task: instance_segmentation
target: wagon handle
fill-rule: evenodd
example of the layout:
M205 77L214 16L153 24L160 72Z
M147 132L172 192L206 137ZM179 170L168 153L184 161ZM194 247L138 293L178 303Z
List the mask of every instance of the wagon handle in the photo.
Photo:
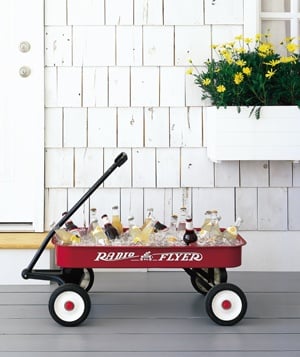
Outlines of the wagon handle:
M116 168L124 164L127 160L127 153L122 152L115 158L114 162L104 173L85 194L81 198L59 221L48 233L41 245L35 254L32 260L28 266L22 272L22 278L27 279L31 278L34 279L44 279L39 274L35 274L32 270L43 252L54 235L56 230L63 226L67 221L79 208L94 192Z
M127 158L128 158L126 153L123 152L121 153L116 157L115 161L114 161L117 166L119 167L123 165L127 160Z

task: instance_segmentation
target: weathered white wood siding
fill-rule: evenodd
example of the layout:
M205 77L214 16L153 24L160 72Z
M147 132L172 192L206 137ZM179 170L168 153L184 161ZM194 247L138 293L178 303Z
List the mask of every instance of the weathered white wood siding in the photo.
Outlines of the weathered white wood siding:
M207 159L203 129L202 106L206 103L201 100L200 90L194 85L192 77L185 74L190 58L199 66L212 55L211 44L228 41L237 35L255 28L256 18L249 19L244 11L256 6L256 2L247 0L244 7L241 0L71 0L45 0L45 7L46 155L46 227L77 200L110 165L119 151L126 151L129 161L113 174L74 217L79 225L88 220L89 207L96 206L100 212L110 214L112 205L120 205L122 220L126 226L128 214L133 214L139 224L143 221L147 207L153 207L158 218L168 224L171 214L186 206L197 226L202 223L204 210L217 208L222 216L222 225L230 225L238 214L244 218L243 229L250 233L250 251L263 250L258 257L254 254L243 269L281 270L271 259L268 267L259 257L269 254L273 245L278 251L283 241L280 236L291 237L300 227L299 218L300 186L300 166L289 162L223 162L216 165ZM290 266L289 257L282 257L282 268Z

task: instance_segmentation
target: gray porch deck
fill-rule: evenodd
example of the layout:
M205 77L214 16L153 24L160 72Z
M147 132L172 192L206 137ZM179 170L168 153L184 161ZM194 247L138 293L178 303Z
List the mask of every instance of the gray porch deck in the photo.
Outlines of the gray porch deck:
M144 272L108 272L96 274L95 283L90 293L92 307L88 319L80 326L71 328L58 325L50 316L48 310L48 302L51 292L58 286L0 286L0 356L47 356L76 357L80 356L125 357L129 356L146 357L156 356L165 357L194 357L198 356L219 357L253 356L257 357L300 356L300 273L267 273L228 271L228 281L237 285L245 292L248 302L248 309L245 317L239 324L229 327L218 326L207 316L204 305L204 297L194 290L186 273L180 271Z

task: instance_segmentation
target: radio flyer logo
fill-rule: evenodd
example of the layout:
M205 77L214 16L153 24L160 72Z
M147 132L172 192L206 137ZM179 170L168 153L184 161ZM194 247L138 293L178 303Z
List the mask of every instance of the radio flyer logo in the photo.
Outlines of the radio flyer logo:
M158 262L162 261L171 262L198 262L203 260L203 255L198 252L180 252L182 251L174 252L161 252L155 253L149 250L140 254L135 253L137 252L131 251L127 251L107 252L101 251L103 252L98 252L96 257L93 261L99 261L112 262L128 260L131 261L147 261Z

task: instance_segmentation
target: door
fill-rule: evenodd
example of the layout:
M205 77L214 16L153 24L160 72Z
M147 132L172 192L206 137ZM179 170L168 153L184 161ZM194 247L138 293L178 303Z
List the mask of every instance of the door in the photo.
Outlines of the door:
M0 231L43 231L44 163L44 100L43 21L43 0L0 0L0 37L1 51L0 62L1 66L0 87Z

